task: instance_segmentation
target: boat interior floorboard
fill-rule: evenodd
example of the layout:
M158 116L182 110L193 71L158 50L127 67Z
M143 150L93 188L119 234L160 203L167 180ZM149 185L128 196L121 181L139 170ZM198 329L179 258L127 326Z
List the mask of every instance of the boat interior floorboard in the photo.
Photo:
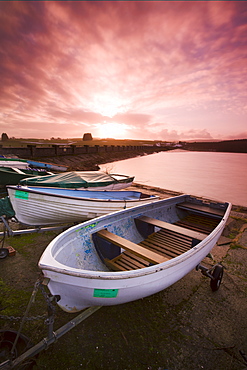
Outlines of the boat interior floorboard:
M176 222L175 224L195 231L202 232L208 234L218 225L219 221L218 219L212 218L208 216L199 215L193 214L189 214L181 220Z
M149 262L139 257L138 257L132 253L125 251L118 256L111 260L105 258L105 262L107 266L111 269L115 271L122 271L140 269L146 267L147 267L151 264Z
M150 235L143 241L138 243L148 249L156 252L168 258L173 258L178 256L184 253L189 250L192 246L192 239L194 238L189 237L162 229L161 230Z
M131 250L126 250L114 258L112 259L105 258L104 260L106 264L111 270L118 271L122 271L140 269L159 262L148 261L146 257L142 258L141 251L145 250L149 251L158 257L159 256L164 258L164 261L174 258L188 251L202 240L218 225L219 221L218 219L210 217L210 215L193 214L189 213L182 219L172 224L147 217L141 217L137 219L137 226L141 223L147 225L153 225L153 231L156 225L160 230L151 232L145 239L136 245L141 247L138 255ZM110 238L111 243L116 243L115 237L119 238L105 230L98 232L98 236ZM128 242L122 238L123 242L122 246L118 243L116 244L124 249Z
M143 241L137 244L144 248L159 255L164 257L168 260L176 257L184 253L190 249L192 245L192 238L179 235L175 232L171 233L170 231L166 232L166 230L162 229L157 232L155 232L150 235ZM135 255L129 251L125 251L118 256L111 260L105 259L105 263L106 263L108 267L116 271L120 271L138 269L142 268L147 267L153 264Z

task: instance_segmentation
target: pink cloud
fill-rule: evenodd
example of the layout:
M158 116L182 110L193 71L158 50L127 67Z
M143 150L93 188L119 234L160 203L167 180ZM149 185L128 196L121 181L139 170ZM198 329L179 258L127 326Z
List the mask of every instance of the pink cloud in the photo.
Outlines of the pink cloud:
M95 129L99 123L113 122L129 125L129 134L137 138L143 135L155 138L159 135L171 137L184 137L196 135L210 138L220 134L224 137L238 135L233 129L232 120L237 120L239 136L245 131L246 117L246 43L247 39L246 2L109 2L2 2L0 16L0 77L2 82L0 88L0 111L2 115L0 126L13 128L17 124L30 133L32 126L36 136L41 123L54 122L57 131L61 127L60 134L51 136L70 136L67 124L71 122L75 131L78 125ZM190 112L191 119L184 119ZM155 122L160 122L159 128L155 126ZM232 112L226 118L225 112Z
M208 140L213 139L209 132L205 129L199 130L191 129L186 131L180 132L176 130L172 130L170 131L166 129L163 129L159 134L159 136L163 139L161 140L169 141L190 140L194 139L199 140L203 139Z
M115 115L112 119L112 121L120 123L124 123L135 127L142 127L148 124L150 121L152 117L151 115L134 113L122 113L124 114L119 114Z

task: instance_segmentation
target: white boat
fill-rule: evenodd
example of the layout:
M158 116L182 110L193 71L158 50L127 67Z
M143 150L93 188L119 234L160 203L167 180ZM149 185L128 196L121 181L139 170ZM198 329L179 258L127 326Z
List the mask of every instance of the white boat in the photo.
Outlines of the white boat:
M62 189L41 187L17 186L8 185L7 189L10 201L15 212L15 216L19 222L29 225L41 226L44 225L53 225L63 223L80 222L110 213L122 209L132 207L138 204L145 204L159 199L159 197L150 195L135 191L97 191L70 189Z
M70 228L59 235L49 244L40 259L39 266L48 282L48 287L52 295L56 295L58 299L58 305L66 312L76 312L92 306L116 305L136 300L157 293L173 284L199 265L215 245L223 230L231 209L231 203L209 203L192 197L188 195L181 195L109 214ZM212 271L203 271L211 277L211 290L217 290L220 284L224 268L218 265Z
M67 167L50 163L39 162L37 161L26 159L14 158L0 157L0 167L9 167L21 169L27 169L36 168L34 169L40 168L45 169L48 171L63 171L63 172L67 170Z
M22 169L28 169L29 167L29 165L26 160L17 158L9 158L1 157L0 160L0 167L8 167Z

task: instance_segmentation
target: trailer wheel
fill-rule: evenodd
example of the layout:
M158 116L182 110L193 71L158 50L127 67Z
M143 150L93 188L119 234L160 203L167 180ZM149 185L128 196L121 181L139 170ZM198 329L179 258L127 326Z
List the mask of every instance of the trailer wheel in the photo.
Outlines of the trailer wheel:
M11 355L12 348L16 338L18 332L13 330L0 330L0 365L5 361L10 359ZM29 338L22 334L21 333L17 341L13 354L13 359L15 359L30 348L32 347L32 343L31 343ZM31 370L35 364L34 359L30 358L32 359L27 359L24 363L20 364L18 368L20 370Z
M214 269L213 274L212 272L213 279L211 279L210 284L210 286L213 292L218 290L220 286L223 276L223 266L219 265L217 265Z
M0 259L6 258L9 254L9 250L6 248L2 248L4 247L0 248Z

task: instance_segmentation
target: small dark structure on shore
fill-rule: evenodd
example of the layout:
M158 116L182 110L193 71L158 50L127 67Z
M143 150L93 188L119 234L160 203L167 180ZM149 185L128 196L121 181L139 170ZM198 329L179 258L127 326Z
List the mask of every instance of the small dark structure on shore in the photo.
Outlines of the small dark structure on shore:
M83 141L89 141L93 140L92 135L91 133L84 133L83 137Z

